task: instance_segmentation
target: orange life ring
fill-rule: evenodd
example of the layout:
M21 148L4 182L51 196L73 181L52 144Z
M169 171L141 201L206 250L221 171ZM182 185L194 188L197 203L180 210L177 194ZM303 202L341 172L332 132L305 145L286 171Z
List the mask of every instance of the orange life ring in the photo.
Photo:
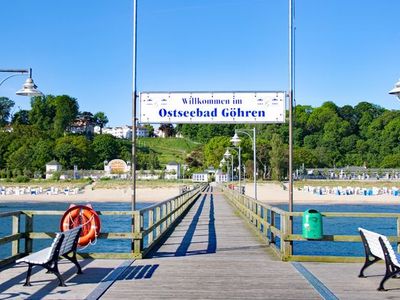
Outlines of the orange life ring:
M72 204L69 208L64 214L60 222L60 230L65 231L81 225L82 227L82 231L78 243L79 246L85 246L92 242L96 239L99 234L101 228L101 224L99 216L91 206L92 205L74 205Z

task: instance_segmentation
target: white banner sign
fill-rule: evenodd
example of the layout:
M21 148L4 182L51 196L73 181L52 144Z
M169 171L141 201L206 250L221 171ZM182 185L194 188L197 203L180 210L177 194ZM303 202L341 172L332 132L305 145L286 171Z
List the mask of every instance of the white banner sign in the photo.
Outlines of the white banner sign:
M140 95L140 123L246 123L285 123L285 92L142 92Z

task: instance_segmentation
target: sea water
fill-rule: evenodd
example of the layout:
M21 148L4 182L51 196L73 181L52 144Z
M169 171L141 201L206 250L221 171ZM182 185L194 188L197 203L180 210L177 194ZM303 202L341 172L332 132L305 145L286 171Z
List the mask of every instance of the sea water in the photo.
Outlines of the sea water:
M359 235L358 228L360 227L377 232L384 235L391 236L396 236L397 232L397 218L366 218L344 217L335 217L333 218L323 217L323 235ZM364 249L361 242L350 242L298 241L293 243L294 255L317 255L350 256L364 256ZM320 212L371 213L400 213L400 205L372 205L360 204L358 205L350 204L320 205L308 204L294 205L293 211L299 212L303 212L310 208L315 209ZM302 217L295 217L293 228L295 234L301 234L302 228ZM288 205L276 205L280 208L287 211ZM395 247L397 245L391 244Z
M57 202L4 202L0 203L0 212L27 210L31 210L40 211L44 210L55 211L66 211L69 207L71 203ZM128 252L131 244L130 240L108 239L98 239L95 244L79 250L81 252L97 252L120 253ZM101 232L131 232L131 220L130 216L108 215L101 215ZM33 223L34 225L33 232L60 232L60 223L61 215L35 215ZM129 211L131 208L131 203L125 202L97 202L92 202L91 205L97 211ZM4 218L0 218L0 238L11 234L11 216ZM33 252L37 251L51 245L52 239L35 239L33 242ZM0 259L7 257L11 254L11 244L9 243L4 245L0 245ZM136 208L141 209L154 203L137 203ZM22 216L20 226L22 233L25 227L24 220ZM24 249L24 240L20 244L21 249Z
M341 217L339 218L323 218L323 233L326 235L358 235L358 226L378 232L385 235L396 236L396 218L353 218ZM323 255L346 256L363 256L363 248L361 243L357 242L334 242L309 241L305 242L294 242L294 255ZM294 205L294 211L301 212L311 208L315 209L321 212L378 213L400 213L400 205L349 205L345 204L341 205ZM0 212L26 210L41 210L64 211L68 209L70 203L54 202L27 202L23 203L19 202L4 202L0 204ZM130 251L131 240L107 239L98 239L96 244L79 250L83 252L92 252L125 253ZM103 232L130 232L130 216L125 216L111 215L109 216L101 215L101 227ZM41 215L34 217L34 232L56 232L60 231L60 215L52 216ZM120 202L96 203L91 204L96 211L129 211L132 204L125 202ZM0 218L0 238L11 234L11 217ZM51 244L51 239L34 240L33 250L37 251ZM11 251L11 244L0 245L0 259L4 258L10 255ZM302 219L297 216L294 220L294 234L301 234L302 226ZM141 209L153 203L137 203L137 209ZM24 231L24 218L21 218L21 230ZM282 209L287 210L287 205L276 205ZM24 244L23 239L20 245L23 250ZM218 239L218 227L216 233Z

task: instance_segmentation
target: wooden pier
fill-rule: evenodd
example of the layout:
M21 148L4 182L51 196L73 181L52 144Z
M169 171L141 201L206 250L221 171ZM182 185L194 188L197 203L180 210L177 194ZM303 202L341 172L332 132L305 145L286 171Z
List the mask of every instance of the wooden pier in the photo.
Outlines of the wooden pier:
M278 259L270 247L256 236L248 223L240 217L236 210L219 191L210 186L197 200L188 213L171 233L165 237L159 247L154 249L147 255L148 259L126 260L85 259L81 262L84 274L76 275L73 265L63 260L60 267L61 273L66 280L67 287L58 287L54 275L45 273L42 269L35 269L31 279L33 287L22 287L27 267L23 265L13 265L0 271L0 299L26 298L31 299L202 299L387 299L400 298L400 279L390 279L385 286L390 290L386 292L375 291L384 272L384 264L377 264L367 272L368 278L357 278L361 263L304 263L284 262Z

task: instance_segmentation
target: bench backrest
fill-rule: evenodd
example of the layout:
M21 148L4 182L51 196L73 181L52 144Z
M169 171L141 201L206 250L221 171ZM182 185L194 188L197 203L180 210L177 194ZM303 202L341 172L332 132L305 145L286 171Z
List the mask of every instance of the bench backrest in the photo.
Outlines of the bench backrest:
M50 247L51 247L51 249L48 253L46 258L46 261L50 261L53 257L54 256L57 249L58 247L59 249L59 244L63 242L64 237L63 233L57 233L56 236L53 241Z
M81 226L79 226L72 229L62 232L63 235L65 235L60 248L60 252L59 255L63 255L70 252L75 247L76 247L77 240L79 239L79 235L81 228Z
M379 240L381 239L388 252L390 260L391 260L394 265L400 266L400 264L394 251L389 241L386 236L361 228L358 228L360 232L362 232L365 238L369 248L372 254L377 257L385 261L385 257L381 243Z

